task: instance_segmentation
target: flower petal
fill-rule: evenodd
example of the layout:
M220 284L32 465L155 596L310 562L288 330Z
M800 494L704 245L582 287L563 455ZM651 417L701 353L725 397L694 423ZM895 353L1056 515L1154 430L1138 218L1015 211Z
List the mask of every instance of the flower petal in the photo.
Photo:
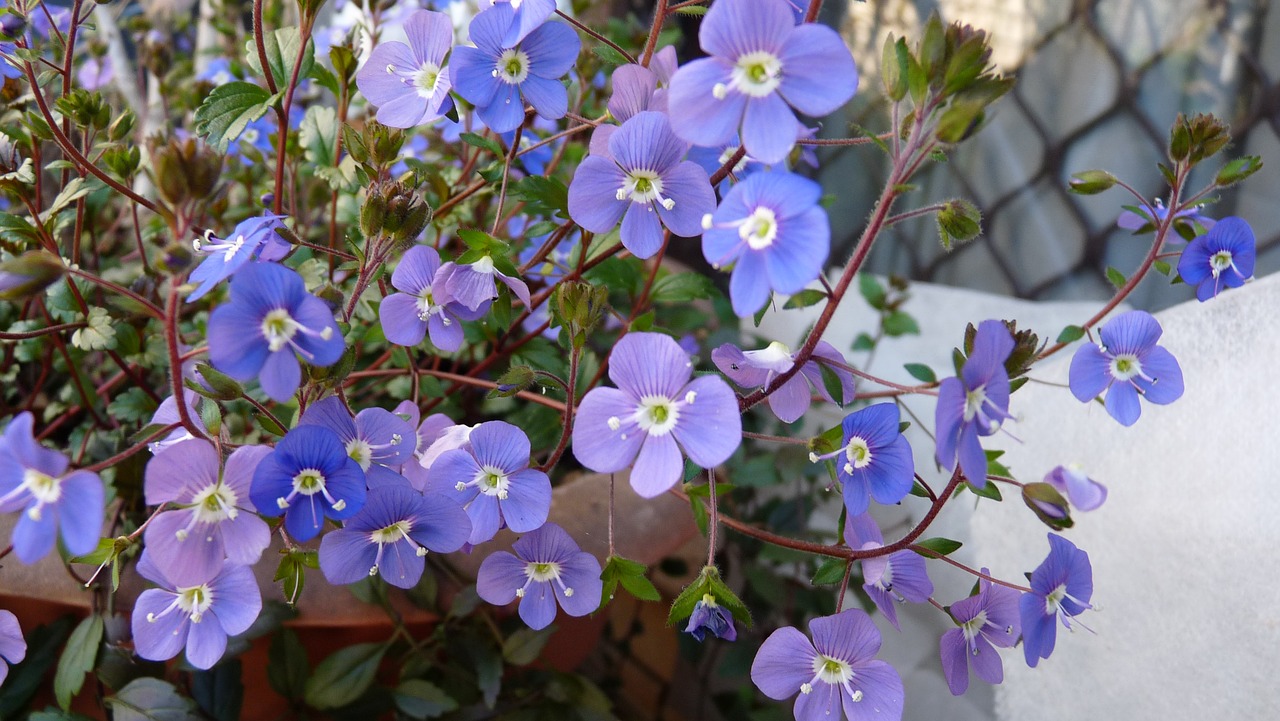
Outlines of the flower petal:
M648 435L640 449L630 476L631 485L639 495L645 498L652 498L662 494L681 480L684 466L680 449L672 432L660 436Z
M583 399L574 418L574 426L572 436L573 452L578 461L591 470L603 473L613 473L631 465L646 435L635 422L634 415L637 409L637 402L632 396L615 388L600 387L590 390ZM617 419L617 429L609 423L613 419Z
M718 85L728 85L732 78L732 65L721 58L712 57L694 60L679 68L672 78L668 92L668 106L673 130L682 140L704 147L722 147L733 142L742 120L747 100L745 95L731 91L722 99L716 98L714 88Z
M737 404L737 397L726 382L714 375L698 377L685 386L681 397L685 402L679 407L680 417L672 432L689 458L703 468L712 468L726 461L740 445L742 433L741 418Z
M784 627L776 630L764 641L756 655L751 668L751 677L756 686L768 697L777 700L784 700L797 693L803 684L808 683L814 674L812 664L817 654L812 643L795 627Z

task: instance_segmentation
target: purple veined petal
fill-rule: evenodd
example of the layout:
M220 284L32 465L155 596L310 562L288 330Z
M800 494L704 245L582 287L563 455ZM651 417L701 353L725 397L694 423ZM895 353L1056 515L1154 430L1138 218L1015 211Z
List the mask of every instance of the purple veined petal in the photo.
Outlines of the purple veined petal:
M1102 344L1111 355L1136 354L1155 345L1162 334L1162 328L1152 315L1144 311L1130 311L1116 316L1107 322L1099 331Z
M575 31L565 23L557 22L547 22L540 25L524 39L519 49L527 53L529 60L529 74L541 78L557 80L566 74L574 65L581 49L581 41Z
M764 641L756 655L751 668L751 677L756 686L768 697L777 700L784 700L796 694L802 686L810 681L814 674L812 664L817 654L812 643L795 627L783 627L776 630Z
M1148 382L1140 378L1135 378L1144 388L1144 397L1146 401L1160 405L1172 403L1184 394L1184 381L1180 366L1174 357L1167 349L1157 346L1149 350L1139 358L1144 373L1155 381Z
M293 500L290 506L284 510L285 527L290 536L295 540L301 542L309 541L319 535L323 527L325 516L323 502L316 496L300 496Z
M975 424L969 423L962 426L957 446L957 450L960 467L969 483L978 489L985 488L987 481L986 474L988 465L985 453L981 445Z
M320 567L327 581L332 584L341 585L355 583L368 577L377 556L377 545L371 542L368 533L339 529L326 534L322 537L319 553Z
M505 605L516 599L516 591L522 587L527 579L524 572L526 563L510 553L503 551L498 551L485 558L480 567L477 577L477 593L486 602L496 605Z
M226 462L222 478L222 483L233 491L239 500L247 499L251 486L253 475L258 464L273 451L268 446L242 446L231 453Z
M658 214L653 211L653 204L630 202L623 219L620 231L620 238L623 246L639 259L651 258L662 247L663 231Z
M144 538L152 560L176 587L194 586L210 581L222 570L226 557L222 533L212 524L199 523L191 525L194 513L193 508L161 512L157 515L147 527ZM178 533L189 529L189 533Z
M470 439L477 460L481 466L490 465L509 473L528 466L530 451L529 439L522 430L512 424L502 421L491 421L481 424L471 432Z
M362 509L366 501L367 491L365 474L357 463L349 458L345 458L345 464L336 471L331 471L326 474L326 487L330 495L346 504L341 510L327 509L326 515L335 520L344 520L352 517Z
M254 575L248 566L228 566L210 585L215 598L212 609L226 635L235 635L245 632L256 620L262 608L261 595Z
M26 656L27 646L22 634L22 630L15 614L6 610L0 610L0 657L10 664L16 664L22 662ZM1 668L5 664L0 664Z
M563 528L554 523L547 523L543 527L520 538L513 545L513 550L523 559L535 562L545 562L562 561L581 551L577 544Z
M915 603L924 603L933 593L934 587L927 573L927 567L924 558L907 549L891 554L889 558L893 572L893 588L908 601Z
M742 125L741 134L743 145L750 156L765 164L774 164L783 161L795 145L798 123L792 110L777 93L747 100Z
M560 605L569 616L579 617L589 615L599 608L602 595L601 565L590 553L580 552L571 555L561 562L560 577L566 588L572 589L572 595L567 595L557 588L557 597Z
M1188 284L1196 285L1212 278L1212 270L1211 259L1213 252L1210 248L1207 234L1196 238L1187 245L1180 256L1177 268L1179 276Z
M425 559L417 554L416 549L402 540L385 545L381 562L378 567L379 575L388 583L393 586L404 589L414 588L420 580L425 568Z
M503 41L512 23L515 11L508 3L495 3L489 8L477 14L472 20L468 29L469 38L478 50L495 57L501 54L504 48ZM455 58L457 50L462 48L454 48Z
M798 216L779 221L778 238L771 246L762 251L767 267L770 286L779 293L796 294L819 277L826 262L830 248L830 227L826 212L819 207L814 207ZM750 177L757 177L765 173L758 173Z
M660 83L664 86L669 85L671 79L677 68L678 62L676 48L672 45L667 45L658 50L652 57L649 68L657 77Z
M551 79L531 75L520 84L520 93L524 100L533 106L538 115L548 120L554 120L564 117L568 111L568 97L566 88L559 80Z
M212 617L206 616L201 623L189 623L186 641L185 653L187 661L194 667L200 669L210 669L220 661L226 649L227 641L227 635Z
M658 85L658 76L648 68L635 64L627 64L617 68L612 75L612 95L607 105L610 113L620 124L640 112L648 110Z
M842 467L838 473L842 482L842 496L844 505L849 516L858 516L866 513L870 502L870 492L866 469L855 469L854 474L844 474Z
M622 337L615 346L610 357L609 378L620 388L633 397L631 410L627 415L634 413L636 400L649 396L662 396L673 400L682 395L684 387L692 375L692 361L671 336L653 332L632 332Z
M592 132L589 143L589 154L595 156L612 159L609 149L609 145L610 139L619 126L603 124L596 127L596 129Z
M378 108L376 118L378 122L389 127L405 129L412 128L426 121L429 115L434 115L431 111L431 103L429 99L423 98L415 91L406 87L409 92L380 104L376 104Z
M425 325L429 332L432 344L439 350L450 353L455 352L460 348L466 336L459 320L449 318L450 313L447 309L445 312L431 316L429 320ZM487 309L489 303L485 302L482 307ZM454 304L460 308L464 306Z
M424 61L441 65L453 44L453 24L448 15L440 12L418 11L409 16L405 21L403 27L415 58L420 65Z
M510 26L503 39L503 46L509 48L518 44L533 31L544 23L555 11L555 0L525 0L514 12Z
M958 443L963 424L963 416L965 405L965 390L959 378L951 377L943 380L939 386L939 394L935 416L935 428L937 441L936 460L945 470L952 470L955 466Z
M1117 382L1112 384L1106 395L1105 402L1106 409L1111 416L1126 427L1131 426L1140 418L1141 410L1138 391L1130 382Z
M873 658L879 650L881 642L880 634L865 612L858 609L848 609L833 616L813 618L809 623L814 646L818 653L846 661L856 667L861 661Z
M175 587L164 575L162 571L155 565L145 547L141 556L139 557L136 569L142 577L154 583L167 589Z
M584 159L576 170L569 187L568 198L568 207L571 218L585 229L595 233L606 233L614 228L632 203L626 200L617 200L615 191L623 186L625 175L613 160L599 155L591 155Z
M896 403L886 402L871 405L848 415L842 423L843 436L847 439L855 436L864 440L870 448L877 449L890 445L899 437L900 413Z
M747 246L736 228L716 227L739 221L750 215L753 209L748 207L744 201L744 193L737 191L744 183L739 183L732 188L713 214L713 225L702 232L704 258L715 268L732 263L743 251Z
M1112 381L1110 373L1111 358L1090 342L1080 346L1072 358L1069 370L1069 387L1073 395L1081 402L1087 402L1094 399L1105 390Z
M419 504L421 509L414 519L414 526L409 535L413 540L432 551L440 553L449 553L457 550L467 543L470 536L470 518L462 507L451 498L434 494L427 497Z
M12 535L12 544L14 553L23 564L30 565L40 560L52 550L55 544L58 514L55 507L46 507L38 521L25 512L19 516Z
M845 714L849 721L882 721L886 719L901 719L905 698L904 688L899 674L888 663L878 660L873 660L865 664L855 668L855 675L851 682L854 689L862 693L861 701L854 702L852 696L845 694L842 698Z
M271 531L265 522L252 512L241 512L236 518L226 521L222 535L224 548L228 562L238 565L253 565L259 561L262 553L270 543Z
M304 281L296 272L289 268L275 263L253 263L247 265L233 277L231 285L231 296L233 301L252 308L262 309L269 308L296 308L307 296Z
M334 318L333 310L316 296L307 295L294 309L293 318L302 326L310 329L318 334L327 329L330 335L327 339L317 335L310 335L299 332L293 339L303 351L303 358L312 366L330 366L337 362L345 351L345 342Z
M1044 597L1029 593L1022 596L1019 603L1023 634L1023 644L1026 663L1030 668L1035 668L1041 658L1048 658L1052 653L1056 639L1056 617L1044 614L1045 606Z
M187 641L186 626L188 625L187 616L176 609L168 613L163 613L175 599L174 592L158 589L151 589L141 592L134 606L131 625L134 641L135 651L139 657L154 661L163 661L177 656L182 650Z
M980 635L974 639L975 652L971 652L966 656L972 663L975 673L983 680L991 684L1000 684L1003 680L1003 665L999 654L987 639L985 635Z
M955 696L963 695L969 686L968 661L968 651L962 629L956 628L944 632L940 640L940 654L943 671L950 691Z
M228 303L214 309L209 316L207 333L209 344L209 360L213 367L239 381L249 381L257 375L267 360L268 346L261 332L263 318L251 308L245 304Z
M742 388L754 388L762 386L769 380L769 371L749 363L740 348L726 342L712 351L711 358L717 368Z
M962 369L962 376L966 388L973 389L981 385L990 385L993 378L1003 377L1007 386L1007 377L1003 365L1014 347L1014 340L1004 323L996 320L986 320L979 324L973 343L973 350ZM987 390L989 399L991 394L990 386ZM1007 407L1007 400L1003 407Z
M412 484L408 478L401 473L385 466L374 463L365 472L365 482L368 489L383 487L405 487Z
M828 683L823 680L818 680L813 684L812 691L807 694L802 693L796 699L794 706L794 717L799 721L810 721L820 719L840 718L842 714L842 688L838 685Z
M642 169L661 173L678 164L688 150L688 144L676 136L672 130L671 122L665 114L652 111L646 111L637 114L621 126L610 138L610 152L621 168L628 171Z
M617 388L597 387L586 394L575 415L572 436L572 447L575 458L586 467L596 472L610 473L622 470L633 462L646 436L633 419L638 406L636 400ZM618 428L614 429L609 420L618 418Z
M734 313L740 317L750 317L767 303L773 294L768 279L766 262L760 254L753 252L744 252L739 258L730 276L730 296Z
M862 585L864 590L885 618L898 632L902 630L898 619L895 599L886 591L870 583ZM871 576L870 572L865 570L871 566L873 561L883 562L883 559L867 559L863 564L864 572L867 576Z
M511 475L508 490L508 497L501 502L503 516L509 528L518 533L530 532L540 527L546 522L552 497L551 485L546 473L526 468Z
M557 607L554 590L551 582L535 582L527 586L518 608L519 615L531 629L539 630L548 626L554 621L557 611Z
M632 487L643 498L653 498L665 492L681 480L684 466L682 455L673 433L670 432L660 436L648 434L637 455L630 477Z
M883 535L876 521L868 514L846 514L845 539L847 544L854 548L878 547L883 545Z
M367 408L358 413L354 422L358 436L376 446L384 446L372 449L372 462L386 466L395 466L407 462L413 454L416 441L416 431L411 425L392 413L380 408Z
M415 245L407 250L392 275L392 283L395 288L411 295L416 295L433 285L435 277L441 266L439 254L433 247L422 245Z
M701 224L703 216L715 210L715 196L706 171L693 161L682 161L662 174L663 191L667 198L674 201L674 205L670 210L658 202L653 205L663 224L675 234L686 237L695 237L703 233Z
M264 393L271 399L281 403L289 401L301 383L301 369L293 350L287 347L268 354L258 375L260 385Z
M889 505L898 503L909 493L914 483L914 460L909 443L905 437L899 436L888 445L879 449L875 459L876 473L868 478L868 488L872 496L878 503Z
M802 417L809 408L811 401L811 395L808 383L802 374L797 373L768 397L768 406L780 420L786 423L791 423Z
M673 130L681 139L702 147L721 147L733 143L742 121L748 97L738 92L730 92L722 99L716 98L714 88L718 85L730 85L733 68L730 62L715 56L694 60L679 68L671 79L667 99Z
M711 375L696 378L686 385L679 397L685 401L679 408L680 417L672 433L690 460L704 468L712 468L726 461L740 445L742 436L741 419L737 406L737 397L729 386L718 377Z
M144 473L144 499L147 505L155 506L167 502L189 502L194 494L202 489L217 483L220 463L217 452L211 443L197 438L176 444L149 461Z
M405 83L400 73L387 71L388 66L404 72L416 71L420 64L406 44L396 41L382 42L374 48L365 64L357 74L357 85L361 93L374 105L381 106L392 103L413 103L412 98L417 97L416 89ZM425 106L425 99L419 99L421 104Z
M517 277L506 276L500 272L495 272L497 279L505 285L509 289L512 294L524 304L525 308L531 308L531 300L527 285L524 281Z
M0 451L6 450L24 468L31 468L56 478L61 476L69 465L69 460L62 454L44 447L35 439L33 431L34 418L30 412L22 412L13 418L5 429L2 441L0 441Z
M478 493L465 508L471 523L471 529L468 542L475 546L492 539L500 529L502 525L502 516L500 503L497 498L483 493Z
M309 405L298 422L298 426L317 426L325 428L331 431L345 444L357 439L357 428L355 423L342 400L336 396L330 396Z
M796 26L794 16L786 3L773 1L763 2L752 0L722 0L713 5L704 18L699 31L699 44L707 54L735 60L741 55L757 51L779 53Z
M413 347L421 343L425 336L428 328L428 323L420 319L418 312L419 308L417 299L405 293L395 293L386 297L379 306L379 316L384 335L389 342L402 346Z
M803 24L796 27L784 44L780 57L783 70L780 85L777 91L796 110L813 117L822 117L835 111L851 99L857 88L858 76L852 54L840 36L831 28L818 24Z
M499 133L505 133L514 130L524 122L525 114L524 103L518 85L511 85L498 80L499 85L492 101L486 105L477 105L476 110L477 114L489 128Z
M459 45L453 49L449 65L450 80L455 93L480 108L492 104L505 83L491 74L494 68L494 56L487 55L479 49ZM472 20L472 32L476 30L476 21Z

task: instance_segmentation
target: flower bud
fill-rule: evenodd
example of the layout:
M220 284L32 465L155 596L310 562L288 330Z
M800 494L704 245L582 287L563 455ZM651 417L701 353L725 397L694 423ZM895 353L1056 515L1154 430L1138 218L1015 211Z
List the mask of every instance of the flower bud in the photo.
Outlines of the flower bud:
M965 242L976 237L981 233L981 212L971 203L961 199L953 199L944 203L942 207L937 213L936 220L938 224L941 241L945 249L950 250L953 241Z
M1118 182L1117 178L1108 172L1100 170L1090 170L1074 174L1068 185L1069 190L1075 193L1083 195L1091 195L1103 192L1111 188Z
M1069 506L1065 498L1052 486L1047 483L1028 483L1022 489L1023 500L1039 519L1054 530L1061 530L1071 527L1073 523L1069 513Z
M172 138L157 147L158 139L153 141L152 157L158 186L164 198L174 205L190 200L203 200L213 194L221 175L223 158L206 145L191 138L184 139Z
M42 292L66 273L66 267L61 259L44 250L34 250L0 264L0 300L16 301Z

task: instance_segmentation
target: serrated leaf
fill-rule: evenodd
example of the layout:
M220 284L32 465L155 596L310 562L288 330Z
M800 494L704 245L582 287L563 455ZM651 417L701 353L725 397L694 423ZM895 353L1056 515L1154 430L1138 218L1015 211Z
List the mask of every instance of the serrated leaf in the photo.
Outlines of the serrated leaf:
M106 703L112 707L114 721L197 721L201 718L196 712L194 701L179 694L173 685L159 679L148 677L140 677L129 683L114 697L106 699Z
M338 129L336 109L326 106L316 105L308 108L300 126L299 139L304 149L307 161L314 166L323 167L333 166L336 160Z
M297 27L284 27L265 34L263 38L267 62L277 87L283 90L290 80L301 46L301 35ZM314 64L314 42L308 38L298 73L299 79L308 77ZM248 66L261 76L263 72L254 38L250 36L246 42L246 59Z
M903 366L911 376L925 383L932 383L937 382L937 377L934 371L928 365L916 363L908 363Z
M194 116L196 132L212 146L220 151L226 151L230 143L238 137L250 123L260 118L268 111L272 97L265 89L252 83L236 81L214 88L197 109Z
M815 585L833 585L839 583L843 580L846 568L848 564L846 560L838 558L827 558L818 568L811 581Z
M99 180L76 177L70 180L60 191L46 210L41 213L41 222L46 223L58 213L79 199L84 197L103 186Z
M1057 343L1070 343L1082 338L1085 334L1085 328L1075 325L1069 325L1062 330L1057 338Z
M394 702L398 710L412 719L432 719L457 709L459 704L439 687L425 680L419 679L410 679L397 686L393 693Z
M948 555L962 547L963 543L942 537L935 537L919 541L916 545L924 548L944 556Z
M102 641L104 626L102 616L94 614L82 621L73 631L59 660L54 681L55 695L60 706L65 710L69 708L71 700L83 686L85 674L92 670Z
M507 663L517 666L522 666L530 664L538 658L550 637L555 630L554 625L538 630L523 628L519 629L504 641L502 649L503 658Z
M593 52L607 64L615 66L625 65L631 62L628 58L616 49L608 45L600 44L593 47Z
M330 709L346 705L358 699L373 683L380 663L387 649L387 645L383 643L361 643L339 650L322 661L316 668L315 672L306 682L304 696L307 703L318 709Z

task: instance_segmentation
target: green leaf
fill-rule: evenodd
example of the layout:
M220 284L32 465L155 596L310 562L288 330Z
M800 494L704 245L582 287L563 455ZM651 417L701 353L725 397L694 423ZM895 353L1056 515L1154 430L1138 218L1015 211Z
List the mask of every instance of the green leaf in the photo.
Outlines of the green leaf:
M657 601L661 599L661 595L651 581L645 575L624 575L619 579L621 584L630 594L643 601Z
M925 383L934 383L938 381L935 372L928 366L924 364L914 363L908 363L903 366L911 376Z
M192 672L191 694L201 710L217 721L239 721L244 699L244 686L241 680L242 664L235 658L219 663L210 669Z
M843 407L846 402L852 400L852 398L846 398L844 384L841 378L834 369L825 363L818 361L818 365L824 389L830 398L839 406Z
M685 588L673 603L668 616L667 625L674 625L683 621L691 615L698 602L703 600L706 595L712 596L717 603L727 608L737 620L749 627L753 624L749 611L737 596L724 584L716 567L706 565L695 581Z
M1082 338L1085 334L1085 328L1075 325L1069 325L1063 329L1057 338L1057 343L1070 343Z
M301 35L297 27L284 27L267 34L263 37L267 62L277 86L283 91L293 74L293 69L301 48ZM314 42L308 38L299 69L298 78L308 77L314 64ZM260 75L263 73L254 38L250 36L246 42L246 59L250 68Z
M608 45L600 44L593 47L593 52L607 64L613 66L625 65L631 62L628 58L616 49Z
M410 679L402 683L395 689L393 696L396 708L411 719L431 719L458 709L458 703L441 689L430 682L420 679Z
M144 421L150 418L158 407L154 400L140 388L134 387L127 390L115 397L108 406L108 411L111 416L121 421L128 422L135 422Z
M503 157L505 152L501 145L494 139L470 132L464 132L459 136L462 141L470 145L487 150L498 157Z
M963 543L942 537L935 537L917 542L919 546L944 556L948 555L962 547Z
M502 656L507 663L517 666L524 666L534 662L538 657L555 629L552 625L539 630L535 630L525 627L520 628L504 641L502 649Z
M858 276L859 291L862 296L871 307L878 310L884 310L887 292L878 279L871 275L861 272Z
M1106 270L1107 279L1118 289L1123 288L1127 281L1125 275L1117 269L1109 266Z
M1216 176L1214 183L1221 188L1235 184L1255 173L1263 167L1261 156L1244 156L1230 161L1221 168Z
M72 179L63 187L47 209L41 213L42 222L46 223L59 212L73 203L103 186L101 182L95 179L89 180L77 177Z
M284 436L287 431L268 415L264 414L255 414L254 416L260 426L269 433L278 436Z
M300 141L304 149L307 162L314 166L325 167L333 166L336 159L338 131L337 114L334 108L315 104L307 110L300 127Z
M869 351L875 348L875 338L864 332L858 334L851 346L851 350L856 351Z
M1072 192L1083 195L1091 195L1103 192L1114 186L1118 181L1116 177L1108 172L1100 170L1089 170L1074 174L1068 184L1068 189Z
M824 300L828 297L824 291L813 289L805 289L791 296L784 305L784 309L805 308L816 304Z
M704 275L696 273L679 273L666 276L655 282L652 292L652 299L656 302L682 302L700 299L712 298L718 293L711 279Z
M1172 273L1172 267L1168 262L1161 260L1157 260L1152 264L1155 270L1163 275L1168 276Z
M918 335L920 332L919 326L913 317L904 311L899 310L895 310L886 315L883 320L883 328L886 335L892 337L896 337L909 334Z
M619 584L632 595L641 600L652 601L660 600L660 594L646 576L647 567L637 562L616 555L609 558L601 575L603 583L601 607L614 597ZM701 508L701 502L691 497L692 504Z
M92 670L101 645L104 627L102 616L94 614L82 621L73 631L59 660L54 681L54 690L59 706L67 710L73 697L79 692L83 685L85 674Z
M306 681L310 671L306 650L295 632L288 628L282 628L273 639L268 652L268 680L273 689L288 700L297 700L302 698L305 692Z
M846 560L838 558L828 558L820 565L811 581L815 585L833 585L839 583L843 580L848 563Z
M196 132L205 138L208 143L220 151L226 151L230 143L238 137L250 123L262 117L268 110L272 97L266 90L255 84L241 81L235 81L215 88L204 100L194 114Z
M511 195L515 198L525 201L528 206L527 210L529 214L550 215L555 212L566 218L568 217L568 189L562 181L557 178L540 175L530 175L515 183L511 189ZM537 237L538 233L526 233L527 237Z
M313 676L306 681L304 695L306 702L318 709L332 709L351 703L361 696L373 683L380 663L387 649L387 645L383 643L361 643L340 650L329 656L318 665Z
M113 708L113 721L197 721L201 719L196 710L194 701L179 694L173 685L159 679L148 677L140 677L127 684L115 697L105 699L106 703Z

